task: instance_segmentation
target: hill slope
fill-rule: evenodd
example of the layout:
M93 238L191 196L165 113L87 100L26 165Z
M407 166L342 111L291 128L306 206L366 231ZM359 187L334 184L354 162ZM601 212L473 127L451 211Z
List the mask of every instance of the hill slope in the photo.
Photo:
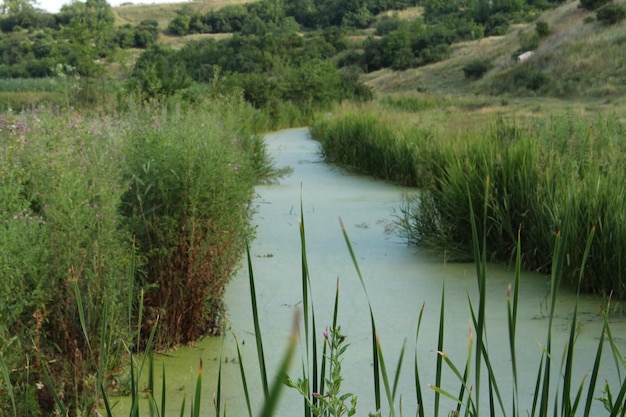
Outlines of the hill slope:
M551 33L541 41L534 56L527 62L517 63L512 57L520 47L520 34L533 35L536 22L514 26L505 36L491 37L453 45L453 54L449 59L422 67L401 72L382 70L365 76L367 83L383 94L418 90L446 94L452 93L529 96L570 97L616 100L626 96L626 22L611 26L605 26L595 20L595 13L580 9L577 2L570 2L543 14L538 20L548 23ZM462 67L477 59L489 60L494 67L481 79L475 82L465 78ZM521 87L519 79L530 74L540 77L540 86L535 90ZM616 0L616 4L626 5L626 0Z

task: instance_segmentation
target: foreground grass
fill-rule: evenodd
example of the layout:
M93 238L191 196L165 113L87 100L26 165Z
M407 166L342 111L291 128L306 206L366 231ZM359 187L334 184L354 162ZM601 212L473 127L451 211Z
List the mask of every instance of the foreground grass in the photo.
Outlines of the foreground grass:
M538 366L536 384L530 387L523 385L518 379L519 368L533 365L519 363L516 336L522 252L519 241L516 250L515 271L507 299L507 332L501 329L490 335L509 340L510 370L494 369L492 364L506 354L488 349L488 325L486 314L488 272L486 239L487 227L479 228L474 218L482 218L482 225L487 224L487 198L491 184L487 182L483 188L484 205L469 211L477 216L470 218L476 261L477 299L467 299L470 307L470 334L465 362L453 362L445 352L455 341L445 340L446 290L443 285L439 315L439 331L435 358L417 356L417 346L421 344L420 330L424 308L420 310L415 337L415 353L413 361L414 390L418 416L467 416L500 415L504 416L597 415L591 408L596 399L604 404L608 416L623 415L626 384L622 378L626 364L613 336L605 308L602 327L588 377L579 382L574 376L574 364L577 357L576 342L579 329L577 306L572 312L567 341L560 360L553 336L555 311L559 299L558 290L567 256L567 243L572 224L569 210L564 214L562 231L555 238L545 341ZM284 391L283 383L295 390L304 399L301 411L292 410L291 415L335 417L356 415L359 410L357 399L342 383L342 359L351 353L340 328L338 312L342 299L338 286L335 291L332 323L320 335L314 305L316 297L312 294L307 258L304 214L301 209L302 319L297 317L284 354L271 381L265 366L264 343L259 318L254 272L249 251L247 256L256 345L260 369L258 381L247 381L244 360L237 345L239 367L248 414L268 417L276 415L276 405ZM402 399L396 397L400 372L407 349L402 347L395 369L388 367L389 359L383 352L383 342L379 339L376 324L376 313L372 308L351 241L342 225L343 235L358 278L368 301L373 370L371 383L376 411L370 410L369 416L402 416ZM129 416L140 416L140 408L151 415L163 415L167 398L154 395L158 383L163 394L168 378L164 375L161 381L155 381L152 361L148 355L138 361L131 354L132 404ZM191 398L180 405L180 416L189 410L192 416L209 415L226 416L226 405L222 402L221 365L216 376L217 384L212 407L201 395L201 389L206 380L201 361ZM605 354L613 356L619 384L613 387L603 380L614 380L614 375L601 374L600 361ZM301 342L301 375L296 380L288 376L289 365L295 354L299 334ZM263 389L264 401L259 410L251 410L249 397L250 390ZM142 375L148 375L147 401L140 401L139 382ZM586 241L586 250L579 277L584 276L588 252L594 237L593 229ZM114 416L106 390L102 387L104 414L110 417ZM436 368L434 381L424 381L424 369ZM57 398L58 409L64 417L67 412L62 400ZM425 410L426 398L432 398L433 410ZM510 392L505 392L504 384L513 381ZM148 340L148 348L153 339L156 323ZM7 365L0 361L0 366L7 375ZM527 397L529 389L532 393L528 401L519 399ZM15 400L9 384L10 399ZM84 310L79 302L79 312ZM452 411L447 407L452 401Z

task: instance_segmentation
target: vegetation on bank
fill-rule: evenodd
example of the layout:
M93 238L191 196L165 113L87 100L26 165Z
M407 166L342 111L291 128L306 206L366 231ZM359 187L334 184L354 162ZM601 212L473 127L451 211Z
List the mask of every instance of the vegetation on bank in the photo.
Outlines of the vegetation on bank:
M518 233L521 229L522 262L525 268L548 273L553 266L550 258L555 237L561 229L565 211L570 210L571 225L568 239L568 262L562 268L565 275L563 282L571 286L577 285L579 269L585 250L584 242L591 229L596 231L580 286L582 290L622 298L626 297L626 270L623 264L626 245L624 190L616 185L626 182L624 128L615 115L603 115L587 121L571 115L538 117L525 123L496 118L489 123L467 127L462 131L445 130L433 131L417 126L386 121L380 115L359 110L329 118L320 118L312 128L312 136L323 144L323 155L330 161L353 167L365 173L420 187L420 193L408 198L398 215L398 231L410 243L445 251L453 258L472 258L471 228L466 219L470 217L469 195L474 206L479 205L485 180L490 182L487 224L477 217L476 222L487 230L486 238L490 260L510 262L514 257Z
M145 345L155 322L159 322L153 343L164 348L219 330L222 316L221 295L250 231L248 221L252 184L275 175L256 131L306 124L316 116L314 132L324 143L326 156L375 175L423 188L424 193L401 209L398 224L409 241L447 250L464 258L474 246L470 240L468 188L476 204L489 177L488 222L474 216L480 227L486 228L490 259L510 261L517 246L516 230L522 225L522 261L527 268L554 272L550 255L565 212L572 212L564 281L576 286L581 260L588 260L580 286L585 290L625 297L623 193L615 184L624 183L623 133L618 116L597 117L588 123L573 117L536 118L531 124L490 119L486 126L448 129L446 116L416 126L399 123L392 113L424 111L436 107L476 109L495 99L479 97L452 99L442 96L382 97L381 104L392 110L380 116L362 112L330 119L315 114L343 100L367 101L374 97L362 74L388 67L402 89L432 90L451 88L507 95L496 98L504 109L515 95L597 95L610 105L624 85L620 59L623 39L619 24L623 2L584 1L585 11L573 4L560 7L561 21L549 17L502 39L507 45L456 59L462 48L485 49L477 42L455 43L506 32L512 23L527 22L558 2L511 1L473 2L420 1L419 14L407 20L382 10L416 5L412 2L392 2L376 11L356 2L261 2L209 13L222 24L234 26L223 14L240 11L240 31L221 40L197 39L176 50L155 42L169 34L152 19L119 26L113 11L104 0L68 5L57 16L39 12L27 1L15 1L0 18L0 77L17 77L0 81L0 194L0 220L6 230L0 237L0 299L7 300L0 312L0 352L10 367L4 378L10 380L19 407L37 416L53 409L57 389L72 416L89 413L112 375L121 370L124 355ZM533 60L517 64L510 57L527 49L537 50ZM582 245L593 226L597 233L587 255ZM2 401L0 411L7 414L16 409ZM562 21L575 21L572 37ZM541 104L533 103L534 113L543 111Z
M144 344L153 323L161 322L153 342L159 348L170 347L217 331L223 319L223 289L242 254L244 242L254 234L248 222L254 185L275 175L261 138L253 132L254 110L239 99L225 99L187 109L131 106L127 112L112 117L58 108L38 108L22 113L4 112L0 117L0 170L1 174L0 201L0 300L0 352L11 370L10 377L20 409L29 409L35 415L49 415L56 405L52 394L61 395L71 415L88 415L97 403L100 382L109 384L122 367L121 361L131 347L125 345L132 333L142 335L136 343ZM47 385L38 389L33 382L51 379L57 393ZM2 400L2 415L9 415L10 405Z
M412 370L415 398L408 401L397 394L399 378L404 366L406 343L401 347L396 367L391 368L378 333L375 314L350 240L342 224L342 232L365 296L365 308L369 310L372 371L371 387L375 410L368 413L372 417L404 415L405 409L417 416L482 416L488 408L491 414L515 417L521 414L543 417L551 415L598 415L594 402L601 402L609 416L623 415L626 384L622 380L622 371L626 370L626 363L613 335L609 321L610 304L602 311L601 326L594 358L585 377L579 382L575 375L579 372L577 342L581 329L578 322L578 301L574 304L570 323L564 331L567 337L560 361L557 357L557 334L555 322L562 268L567 262L571 210L564 212L562 228L555 238L547 315L545 343L538 347L538 364L533 393L525 390L530 387L523 378L518 359L518 311L522 257L520 241L516 246L515 271L506 299L508 352L489 350L488 328L492 318L486 314L488 287L487 258L488 196L493 185L487 181L483 189L483 206L470 206L473 252L476 259L477 297L468 299L471 315L468 328L467 351L464 362L455 362L449 354L458 350L459 340L453 340L451 345L446 328L446 285L442 286L436 347L431 356L418 355L418 347L424 344L420 331L426 304L422 305L417 322ZM343 382L342 360L350 353L350 346L339 325L340 288L338 280L334 293L332 321L320 335L315 308L316 297L312 292L307 259L304 212L300 211L302 314L296 311L291 334L271 384L266 366L253 267L249 250L247 256L255 339L259 370L258 380L247 380L245 363L236 337L237 359L248 417L254 416L250 400L252 391L263 390L263 401L257 416L274 417L285 386L295 390L303 399L301 411L304 417L330 417L351 416L363 409L357 398ZM153 359L149 353L141 359L130 354L131 402L129 417L137 417L144 408L152 415L164 415L167 398L166 389L167 377L164 371L160 382L155 379ZM191 417L199 417L202 411L215 412L216 416L226 416L227 405L222 398L222 360L220 356L212 410L202 396L202 385L206 379L201 360L189 406ZM114 417L112 399L102 383L99 371L97 381L100 389L102 414ZM9 401L7 413L20 411L12 382L4 383ZM294 360L299 340L301 347L300 376L295 379L290 376L290 363ZM593 235L593 229L587 239L579 276L582 280ZM57 412L64 417L70 410L61 397L55 396ZM90 338L84 326L86 314L79 298L77 308L86 341ZM601 364L605 355L612 356L614 365L608 370ZM6 378L10 370L0 353L0 370ZM152 326L148 344L149 351L157 327L158 322ZM140 383L147 378L145 397L140 393ZM180 416L186 412L186 398L182 398ZM497 367L504 356L510 367ZM102 326L101 337L106 337L108 329ZM479 229L475 220L480 218L484 229ZM503 331L498 331L495 338L501 339ZM300 413L296 410L290 410L292 415ZM102 361L96 367L101 371Z

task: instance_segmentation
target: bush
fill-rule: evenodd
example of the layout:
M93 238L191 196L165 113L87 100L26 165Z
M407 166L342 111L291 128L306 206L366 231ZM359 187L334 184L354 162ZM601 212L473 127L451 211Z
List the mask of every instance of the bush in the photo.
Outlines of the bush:
M101 335L109 334L113 342L123 337L128 329L123 324L124 311L128 311L127 295L132 285L126 274L130 261L130 237L120 225L118 207L121 196L125 188L120 173L122 157L114 128L104 129L101 122L87 120L72 111L57 114L44 110L35 110L18 116L6 113L0 117L0 144L10 155L0 160L2 183L0 190L0 223L3 231L0 235L0 299L5 300L0 307L0 352L15 358L14 367L29 372L16 372L13 376L18 384L26 379L41 380L46 363L55 383L68 403L78 412L86 414L90 411L98 388L94 383L95 367L99 357L117 350L114 359L123 347L117 342L105 346L106 351L100 351ZM43 412L51 414L51 393L45 389L37 394ZM106 379L119 364L104 361L98 378ZM86 321L79 321L78 299L83 303ZM84 341L83 329L89 333L91 346Z
M538 37L540 38L544 38L548 36L551 32L551 30L548 23L544 21L538 21L537 23L536 21L535 31Z
M465 78L475 80L482 78L484 74L490 70L493 66L490 60L486 59L475 59L463 67L463 70Z
M611 0L580 0L580 5L578 6L587 10L595 10L606 4L611 2Z
M375 35L379 36L383 36L388 34L395 30L396 30L400 27L401 21L397 14L392 16L383 16L375 25Z
M131 185L123 196L123 212L127 226L136 238L139 256L146 261L143 273L137 277L138 284L146 290L144 319L154 321L160 316L159 332L155 339L156 345L163 347L186 343L205 335L220 333L223 316L223 294L227 283L240 258L245 240L250 238L248 202L252 196L253 187L266 167L266 155L261 138L254 135L242 120L251 119L247 105L237 102L221 101L209 109L200 108L174 113L152 109L139 110L128 123L125 176Z
M613 3L611 3L604 6L597 10L596 15L597 20L602 23L606 25L612 25L618 23L626 18L626 10L623 6Z
M547 82L547 78L540 69L534 66L526 65L519 65L512 73L514 85L519 88L519 87L534 91L541 89Z

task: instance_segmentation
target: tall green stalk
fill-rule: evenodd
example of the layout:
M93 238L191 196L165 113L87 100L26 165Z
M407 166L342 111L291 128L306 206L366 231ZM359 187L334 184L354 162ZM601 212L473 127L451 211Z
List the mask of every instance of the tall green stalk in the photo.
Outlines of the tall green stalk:
M254 276L250 252L248 244L246 244L246 252L248 264L249 282L250 286L251 302L252 308L256 342L262 386L265 400L268 401L269 397L269 391L266 368L261 333L261 329L259 323L258 311L254 281Z
M365 293L368 305L370 316L372 339L373 376L374 380L374 395L376 410L381 410L380 377L379 350L377 340L377 333L374 316L365 284L354 252L345 228L341 219L339 219L340 224L345 241L362 287ZM392 416L396 416L393 407L390 411Z

